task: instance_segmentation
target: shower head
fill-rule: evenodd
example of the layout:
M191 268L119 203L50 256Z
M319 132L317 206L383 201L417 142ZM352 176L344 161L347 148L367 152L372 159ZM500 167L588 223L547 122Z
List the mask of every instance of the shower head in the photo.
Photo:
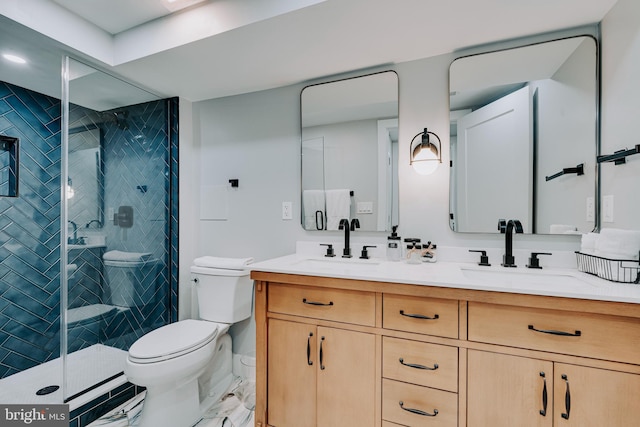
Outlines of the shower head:
M127 130L129 128L129 124L127 119L128 113L128 111L121 111L117 112L117 111L112 113L114 117L116 125L117 125L119 129L123 130Z
M129 111L106 111L101 113L102 116L105 123L111 122L116 124L117 127L122 130L126 130L129 129L129 124L128 119Z

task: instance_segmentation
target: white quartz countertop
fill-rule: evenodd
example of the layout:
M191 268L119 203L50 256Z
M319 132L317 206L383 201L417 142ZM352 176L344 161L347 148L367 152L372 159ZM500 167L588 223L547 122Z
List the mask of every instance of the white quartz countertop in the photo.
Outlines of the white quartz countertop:
M499 292L572 298L629 303L640 303L640 284L611 282L573 269L548 268L540 269L530 269L525 267L507 268L497 265L483 267L473 263L445 262L410 264L404 261L395 262L374 258L363 260L357 258L343 259L338 256L334 258L293 254L256 263L249 266L252 271L257 271L312 276L331 277L383 282Z

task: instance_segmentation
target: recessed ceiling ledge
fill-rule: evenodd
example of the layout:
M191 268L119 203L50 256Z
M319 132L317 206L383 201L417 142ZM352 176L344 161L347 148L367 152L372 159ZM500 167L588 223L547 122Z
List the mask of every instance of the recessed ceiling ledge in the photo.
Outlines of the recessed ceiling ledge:
M90 56L101 62L112 65L114 61L114 44L113 37L105 31L54 3L41 0L1 0L0 5L0 14L18 23L34 30L73 49Z
M205 3L199 6L166 16L117 34L114 38L115 66L119 65L164 51L212 37L222 33L291 12L326 1L327 0L217 0Z

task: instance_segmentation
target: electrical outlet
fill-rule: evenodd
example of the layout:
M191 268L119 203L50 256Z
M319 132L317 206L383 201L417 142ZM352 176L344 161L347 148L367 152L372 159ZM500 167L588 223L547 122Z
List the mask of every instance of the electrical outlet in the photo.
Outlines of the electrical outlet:
M358 202L357 205L356 213L361 214L372 214L373 212L373 202Z
M602 211L603 209L603 222L611 223L614 222L614 195L607 195L603 197Z
M586 221L594 222L595 218L595 201L594 197L587 197L586 202Z
M285 220L291 220L293 219L292 206L292 202L282 202L282 219Z

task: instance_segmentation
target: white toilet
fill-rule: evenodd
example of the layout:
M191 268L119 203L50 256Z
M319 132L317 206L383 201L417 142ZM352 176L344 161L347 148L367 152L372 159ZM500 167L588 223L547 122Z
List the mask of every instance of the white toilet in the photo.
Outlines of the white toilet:
M146 387L146 396L139 421L135 425L142 427L188 427L199 421L210 402L207 393L217 380L231 374L231 339L226 333L232 324L251 317L253 283L249 276L249 270L232 270L192 266L191 270L196 284L200 320L190 319L179 321L154 330L138 339L130 348L124 371L129 381L134 384ZM221 358L229 359L222 363Z
M112 250L104 253L103 257L107 294L109 298L109 303L114 306L126 308L140 307L146 304L153 304L155 299L159 297L158 290L156 284L161 264L160 260L153 258L151 253L141 253Z

